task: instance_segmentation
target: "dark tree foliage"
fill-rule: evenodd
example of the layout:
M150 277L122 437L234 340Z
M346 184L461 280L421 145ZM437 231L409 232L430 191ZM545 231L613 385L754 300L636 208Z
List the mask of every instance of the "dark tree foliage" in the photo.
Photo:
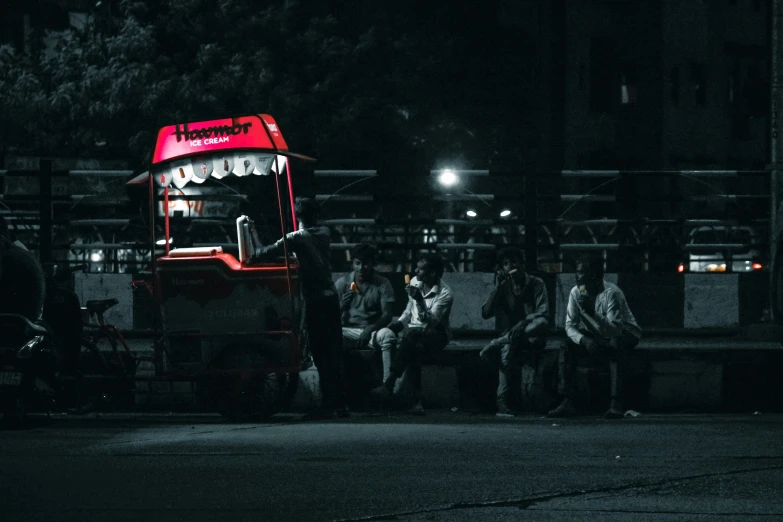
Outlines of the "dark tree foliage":
M83 29L46 33L38 51L25 54L7 46L0 48L0 149L71 156L100 154L126 158L140 168L148 161L156 129L168 124L264 112L274 115L292 149L318 157L324 167L369 168L406 153L434 165L440 157L463 159L465 167L486 165L496 153L503 134L492 117L507 111L498 100L500 86L492 77L502 72L502 61L470 29L487 22L473 12L455 12L450 2L309 2L293 0L169 0L158 2L126 0L91 13Z

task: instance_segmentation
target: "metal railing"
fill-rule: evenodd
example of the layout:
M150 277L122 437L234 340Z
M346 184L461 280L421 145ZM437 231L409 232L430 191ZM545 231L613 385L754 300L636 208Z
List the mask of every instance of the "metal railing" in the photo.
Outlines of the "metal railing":
M771 198L768 192L742 191L740 180L753 176L769 176L769 171L688 169L652 171L595 170L568 169L552 173L521 173L505 176L489 170L453 170L455 174L476 185L472 193L459 188L450 193L400 196L373 189L383 178L376 169L357 170L315 170L314 176L327 182L315 199L339 203L329 207L325 222L333 231L332 249L336 255L364 241L376 242L389 255L407 263L421 250L442 251L455 269L478 270L488 269L476 261L478 252L488 253L509 246L518 246L534 253L539 264L562 264L563 260L583 252L600 253L609 260L618 255L673 256L668 262L685 261L690 253L712 248L730 255L759 245L727 241L691 245L689 233L697 227L750 227L758 231L762 250L766 249L768 218L753 214ZM149 244L139 242L136 229L145 227L127 196L116 193L52 195L50 201L56 211L48 219L41 215L41 194L19 192L0 195L4 207L0 211L14 231L23 236L32 249L39 249L38 238L43 226L62 236L64 228L71 238L49 246L61 258L64 252L85 258L99 250L104 259L114 259L115 267L124 264L137 266L150 261ZM669 195L625 193L619 186L634 176L675 179L692 187L687 195L681 188ZM353 215L357 204L383 203L386 209L394 207L406 210L412 203L431 212L431 217ZM124 179L134 174L128 170L79 170L56 172L61 179L103 178ZM672 206L670 216L648 216L632 214L637 202L657 200ZM170 200L244 201L247 195L227 194L171 195ZM447 216L446 209L462 208L471 202L484 212L494 211L493 219ZM518 209L508 220L497 216L500 206L518 202ZM233 225L234 215L224 219L192 218L206 224ZM8 179L38 173L5 169L0 174ZM328 187L344 178L351 186L346 190ZM133 251L133 261L119 260ZM443 171L430 170L431 177ZM673 244L660 243L664 237Z

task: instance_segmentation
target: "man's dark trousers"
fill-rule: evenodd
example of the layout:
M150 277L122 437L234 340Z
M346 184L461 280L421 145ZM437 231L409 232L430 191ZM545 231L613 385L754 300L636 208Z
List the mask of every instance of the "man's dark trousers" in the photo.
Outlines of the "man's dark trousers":
M559 372L558 391L561 395L568 397L572 395L573 389L575 365L575 360L580 357L588 356L595 359L609 362L611 394L612 398L620 398L623 390L623 363L628 352L638 344L639 339L625 332L619 337L613 338L607 341L597 339L589 333L581 332L585 335L592 338L596 341L594 350L590 351L580 344L576 344L569 337L562 343L558 356L558 368Z
M323 400L323 406L329 408L339 408L345 406L345 393L343 383L343 342L341 322L339 300L336 294L307 299L305 315L309 338L309 344L313 359L318 371Z
M402 330L396 354L391 366L391 376L399 378L407 368L408 373L416 398L420 400L422 385L421 367L423 363L432 361L438 353L443 350L448 343L446 332L439 328L428 328L412 327Z
M519 407L521 387L521 368L523 360L537 370L540 357L546 345L546 338L541 336L530 338L520 337L502 345L498 351L491 352L490 359L493 363L498 365L498 385L496 398L499 411L510 408L514 409Z

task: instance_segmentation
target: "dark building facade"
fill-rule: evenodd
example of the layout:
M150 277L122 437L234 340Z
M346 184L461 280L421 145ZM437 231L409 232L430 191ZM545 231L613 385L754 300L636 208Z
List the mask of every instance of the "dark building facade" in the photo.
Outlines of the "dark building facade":
M729 0L714 2L695 0L668 0L661 2L609 0L574 0L567 3L566 87L564 128L566 168L661 169L700 168L760 168L768 162L769 94L769 0Z

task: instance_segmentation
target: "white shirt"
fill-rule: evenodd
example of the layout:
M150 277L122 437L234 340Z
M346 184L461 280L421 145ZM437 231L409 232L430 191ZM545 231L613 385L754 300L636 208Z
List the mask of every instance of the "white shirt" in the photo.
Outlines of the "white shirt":
M591 317L582 311L578 303L580 295L579 287L575 286L571 290L567 307L566 332L571 341L578 344L584 335L582 332L587 332L604 339L621 336L625 331L640 340L641 336L641 329L638 325L628 305L623 292L614 284L603 280L604 289L596 296L595 305L595 314Z
M439 284L433 286L428 293L423 295L426 309L424 314L421 313L414 299L409 296L407 305L405 310L398 320L409 327L425 327L429 324L434 323L438 323L444 326L447 338L451 339L452 333L450 325L450 313L453 302L453 295L451 289L440 280ZM422 284L415 275L409 285L421 289Z

